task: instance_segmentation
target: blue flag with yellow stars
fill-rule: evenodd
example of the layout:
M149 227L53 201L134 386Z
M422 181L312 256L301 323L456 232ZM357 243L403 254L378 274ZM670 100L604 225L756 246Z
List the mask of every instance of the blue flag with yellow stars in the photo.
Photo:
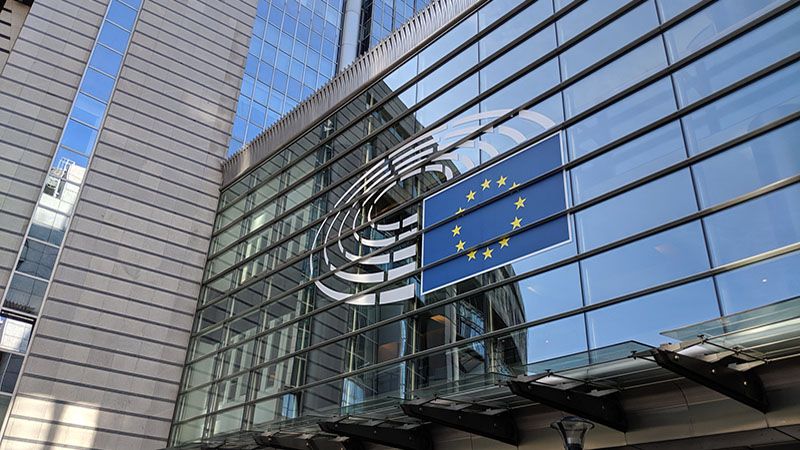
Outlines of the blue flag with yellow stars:
M560 171L530 184L528 182L562 165L561 138L556 134L425 199L423 203L423 225L426 230L423 234L422 255L422 292L426 293L453 283L502 266L526 256L569 240L570 234L566 214L546 221L542 220L567 208L564 172Z

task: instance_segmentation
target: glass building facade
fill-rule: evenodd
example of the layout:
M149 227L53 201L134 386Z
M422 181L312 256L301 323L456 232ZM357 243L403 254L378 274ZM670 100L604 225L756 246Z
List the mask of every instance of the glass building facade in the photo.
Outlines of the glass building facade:
M343 0L315 0L309 1L287 0L258 0L251 38L234 121L228 154L231 154L253 139L287 112L330 79L335 74L339 43Z
M418 11L428 4L428 0L364 0L362 4L359 35L359 43L358 54L363 53L376 45L393 31L412 17Z
M273 422L388 397L410 398L414 391L487 373L524 374L529 364L631 340L654 346L670 340L659 333L800 295L800 154L795 147L800 137L800 10L790 1L635 0L631 1L494 0L485 3L416 53L407 55L380 78L354 94L348 104L326 116L222 191L172 433L174 444L264 427ZM511 245L525 233L538 233L557 221L567 224L566 238L553 245L423 293L422 276L443 262L422 263L435 228L453 225L482 206L454 202L442 221L423 225L424 200L466 185L476 198L491 193L493 202L517 203L525 189L536 189L553 175L562 180L565 208L507 227ZM560 147L560 159L547 171L521 179L473 181L510 158L538 149L537 144L552 137ZM505 246L489 239L456 246L450 258L498 258ZM540 203L531 201L521 207L536 210Z

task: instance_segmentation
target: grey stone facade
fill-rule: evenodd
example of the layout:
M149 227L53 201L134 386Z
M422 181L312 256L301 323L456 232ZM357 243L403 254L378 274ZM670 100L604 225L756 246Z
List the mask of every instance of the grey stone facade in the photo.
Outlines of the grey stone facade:
M221 170L256 4L246 0L174 2L170 0L144 1L84 186L21 374L0 445L1 449L88 448L119 449L152 449L165 447L202 274L222 174ZM5 288L57 141L108 2L39 0L34 4L0 78L0 289Z

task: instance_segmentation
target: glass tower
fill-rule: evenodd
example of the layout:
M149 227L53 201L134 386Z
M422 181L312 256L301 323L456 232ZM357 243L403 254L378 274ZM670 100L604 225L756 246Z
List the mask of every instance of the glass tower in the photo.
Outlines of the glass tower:
M353 94L349 103L305 125L305 131L223 189L172 432L174 445L270 426L288 419L328 415L381 398L414 398L414 392L491 374L524 375L531 364L634 340L654 347L669 340L662 332L800 296L800 159L795 145L800 135L800 64L796 55L800 10L794 2L640 1L493 1L487 2L441 35ZM484 207L483 198L520 210L503 239L467 239L460 220ZM545 140L560 145L546 171L517 179L486 175L518 155L540 151ZM545 232L554 223L567 224L565 240L497 265L490 264L529 233ZM537 189L554 176L560 181L561 207L527 221L522 214L542 204L522 197L526 189ZM485 268L426 291L424 279L435 268L458 258ZM467 189L435 223L425 223L427 198L461 188ZM452 230L452 254L441 260L424 260L432 232Z

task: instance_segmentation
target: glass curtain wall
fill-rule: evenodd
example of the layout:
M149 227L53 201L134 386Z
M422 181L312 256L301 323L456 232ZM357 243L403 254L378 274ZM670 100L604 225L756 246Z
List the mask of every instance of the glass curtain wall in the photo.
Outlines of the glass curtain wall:
M335 73L338 54L343 0L258 0L255 18L230 140L228 154L232 154L275 122L330 79Z
M735 2L702 0L564 1L493 1L486 4L374 83L222 192L173 430L174 443L211 437L381 397L407 397L415 390L491 373L522 374L531 363L631 340L655 346L669 340L658 332L799 296L800 292L800 155L793 147L800 137L800 64L797 52L800 29L800 9L787 1ZM436 226L422 226L423 200L483 174L497 162L537 149L536 144L556 135L562 157L549 172L502 186L499 179L473 188L480 195L485 188L507 202L551 176L563 176L566 209L510 230L510 240L558 221L569 223L569 238L559 244L422 294L421 274L442 262L422 265L423 237ZM462 206L454 203L452 214L461 218ZM484 251L485 243L464 248Z

